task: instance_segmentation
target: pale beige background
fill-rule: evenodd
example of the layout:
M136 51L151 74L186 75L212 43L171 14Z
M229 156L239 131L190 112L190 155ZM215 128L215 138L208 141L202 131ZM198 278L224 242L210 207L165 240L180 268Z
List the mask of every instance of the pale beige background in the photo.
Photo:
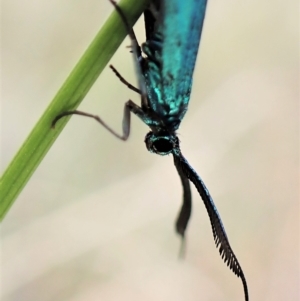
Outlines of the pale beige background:
M184 261L178 260L179 240L174 231L174 221L181 203L181 186L170 156L163 158L147 152L143 140L148 130L136 117L132 117L132 135L127 143L120 142L91 120L73 117L19 197L2 224L2 301L92 301L96 300L191 301L243 300L242 282L229 271L220 258L214 244L207 214L200 198L193 188L194 210L188 233L187 255ZM183 153L206 182L216 202L232 245L244 270L250 290L250 301L299 301L299 160L298 156L299 86L299 3L295 0L210 0L194 80L194 86L189 110L179 131ZM5 168L113 8L106 0L26 0L3 0L2 5L2 109L1 172ZM107 67L80 108L100 115L114 127L120 129L123 104L129 97L139 104L139 97L121 84ZM127 39L111 61L129 81L135 83L135 76ZM143 42L143 29L141 21L136 28L139 36Z

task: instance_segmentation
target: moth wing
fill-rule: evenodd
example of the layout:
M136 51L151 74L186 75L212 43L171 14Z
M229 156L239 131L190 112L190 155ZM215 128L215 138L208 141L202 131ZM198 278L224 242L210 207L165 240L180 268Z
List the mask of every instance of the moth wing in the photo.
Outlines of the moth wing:
M185 113L189 100L189 97L191 92L192 80L194 69L198 51L206 8L207 0L164 0L161 8L163 17L161 30L163 43L162 52L162 88L163 98L170 107L175 106L178 108L182 107Z

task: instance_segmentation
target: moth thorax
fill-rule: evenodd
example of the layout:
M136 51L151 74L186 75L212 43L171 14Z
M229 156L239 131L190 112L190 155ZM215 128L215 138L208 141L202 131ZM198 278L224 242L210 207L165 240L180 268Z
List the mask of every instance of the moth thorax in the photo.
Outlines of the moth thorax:
M170 154L177 146L178 148L178 139L173 133L173 135L166 133L156 133L150 132L146 135L145 140L146 146L149 151L160 155L165 155Z

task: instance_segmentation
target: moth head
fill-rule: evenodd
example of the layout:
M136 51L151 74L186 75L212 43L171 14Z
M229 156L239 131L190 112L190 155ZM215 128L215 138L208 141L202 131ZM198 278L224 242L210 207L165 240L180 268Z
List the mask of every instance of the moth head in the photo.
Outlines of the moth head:
M146 135L145 139L145 143L148 150L148 151L161 155L167 155L173 152L177 149L179 148L179 140L175 134L171 134L164 132L152 133L154 132L150 132Z

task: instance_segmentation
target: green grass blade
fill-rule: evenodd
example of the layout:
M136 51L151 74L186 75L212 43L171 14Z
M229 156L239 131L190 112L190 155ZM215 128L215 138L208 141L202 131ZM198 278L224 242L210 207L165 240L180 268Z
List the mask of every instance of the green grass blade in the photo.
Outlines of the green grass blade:
M76 109L122 42L127 34L126 30L119 16L112 6L113 12L99 32L71 73L27 138L4 173L0 181L0 220L2 220L14 201L20 193L43 158L70 118L63 118L57 124L55 130L51 129L51 121L60 113L69 110ZM119 4L124 12L130 25L134 24L142 13L146 6L149 0L122 0Z

